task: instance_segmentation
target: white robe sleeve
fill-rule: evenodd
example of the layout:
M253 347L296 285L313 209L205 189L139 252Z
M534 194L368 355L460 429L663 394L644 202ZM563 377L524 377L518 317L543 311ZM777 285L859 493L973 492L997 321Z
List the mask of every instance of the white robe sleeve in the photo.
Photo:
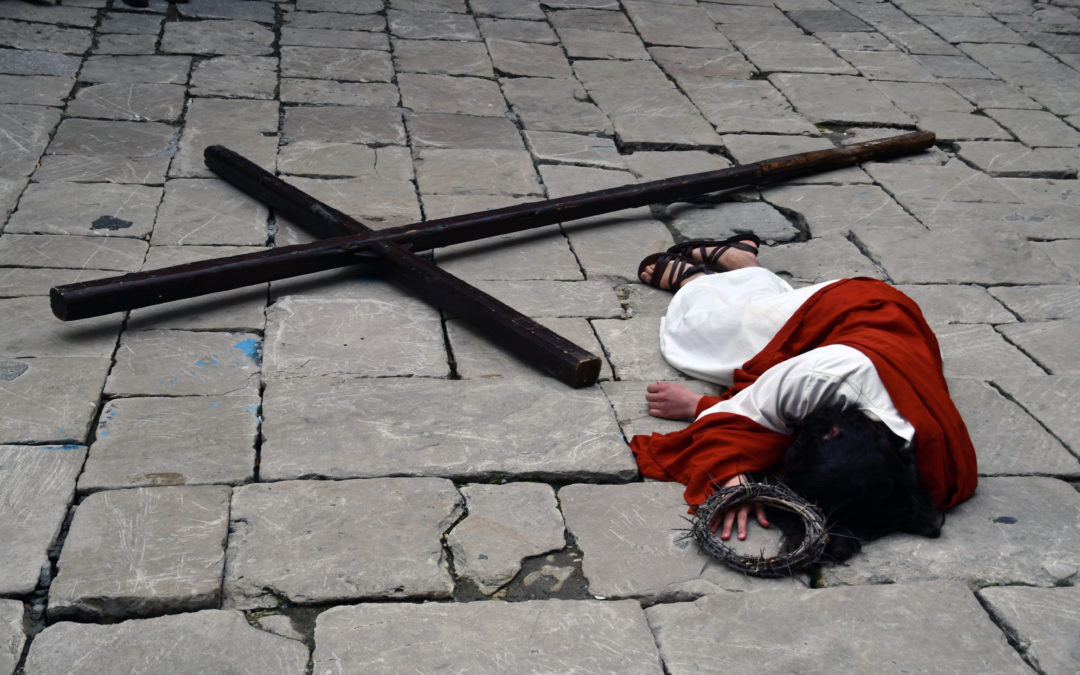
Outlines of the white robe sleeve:
M755 383L730 399L719 403L703 411L697 418L720 412L739 414L779 433L790 433L811 414L826 407L856 408L885 424L894 433L909 442L914 438L914 428L896 409L870 359L856 349L843 345L831 345L815 349L782 362L766 371Z

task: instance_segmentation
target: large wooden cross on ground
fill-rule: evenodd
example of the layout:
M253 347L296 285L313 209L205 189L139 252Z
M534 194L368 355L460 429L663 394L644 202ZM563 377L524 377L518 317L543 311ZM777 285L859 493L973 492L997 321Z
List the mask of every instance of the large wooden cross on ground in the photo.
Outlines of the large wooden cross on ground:
M484 292L454 277L415 252L660 202L678 201L725 189L744 187L924 150L934 144L934 133L914 132L890 138L766 160L757 163L431 221L377 231L306 194L226 148L211 145L204 153L208 167L230 183L323 240L310 243L56 287L49 293L54 314L62 320L82 319L360 263L377 265L394 281L427 301L474 324L495 343L572 387L594 385L600 373L600 359Z

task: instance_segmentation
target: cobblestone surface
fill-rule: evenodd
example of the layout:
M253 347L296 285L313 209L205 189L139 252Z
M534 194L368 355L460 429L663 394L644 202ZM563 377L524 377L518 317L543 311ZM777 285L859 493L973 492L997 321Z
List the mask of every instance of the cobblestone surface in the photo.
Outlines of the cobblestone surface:
M1080 320L1080 5L1074 0L722 0L153 0L142 10L118 0L0 1L0 597L0 673L400 670L689 672L723 663L732 670L1077 672L1076 589L1080 569L1077 331ZM849 563L786 580L751 580L713 565L685 540L680 485L640 481L626 437L682 426L647 416L642 394L653 379L681 379L702 393L715 389L672 370L659 356L656 331L670 296L636 282L638 260L675 242L748 230L765 238L760 261L799 285L860 274L892 282L918 301L939 338L953 395L972 432L983 476L976 497L952 511L938 540L896 535L869 544ZM376 278L378 270L333 271L70 324L50 316L50 286L310 241L313 235L222 181L202 161L205 146L220 143L375 229L669 177L901 133L916 128L937 132L937 147L921 154L675 204L661 204L437 250L436 263L603 357L600 383L574 391L518 361L468 323ZM776 542L759 529L749 539L758 549Z

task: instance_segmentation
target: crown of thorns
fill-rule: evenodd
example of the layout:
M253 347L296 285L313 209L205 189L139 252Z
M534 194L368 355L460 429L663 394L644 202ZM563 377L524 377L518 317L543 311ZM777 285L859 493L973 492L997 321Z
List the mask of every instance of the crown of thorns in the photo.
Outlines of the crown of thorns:
M770 578L789 576L817 562L821 557L829 538L826 529L826 521L822 511L783 484L775 482L763 483L749 482L717 490L698 507L687 536L695 539L701 549L723 564L749 575ZM801 541L792 547L788 541L783 551L774 556L766 556L763 549L756 557L739 554L711 530L711 523L723 512L748 502L755 502L771 506L794 514L802 520L803 530Z

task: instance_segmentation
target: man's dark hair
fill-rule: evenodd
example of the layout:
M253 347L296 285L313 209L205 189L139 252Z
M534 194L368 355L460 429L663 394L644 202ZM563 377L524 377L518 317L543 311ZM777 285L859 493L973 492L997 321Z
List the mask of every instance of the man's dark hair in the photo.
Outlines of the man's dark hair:
M944 518L917 477L911 451L882 423L872 419L857 409L821 411L806 419L798 430L794 441L786 453L782 467L784 481L795 491L821 508L829 522L830 543L825 551L825 558L836 561L846 560L860 550L861 543L895 532L904 532L929 537L939 537Z

